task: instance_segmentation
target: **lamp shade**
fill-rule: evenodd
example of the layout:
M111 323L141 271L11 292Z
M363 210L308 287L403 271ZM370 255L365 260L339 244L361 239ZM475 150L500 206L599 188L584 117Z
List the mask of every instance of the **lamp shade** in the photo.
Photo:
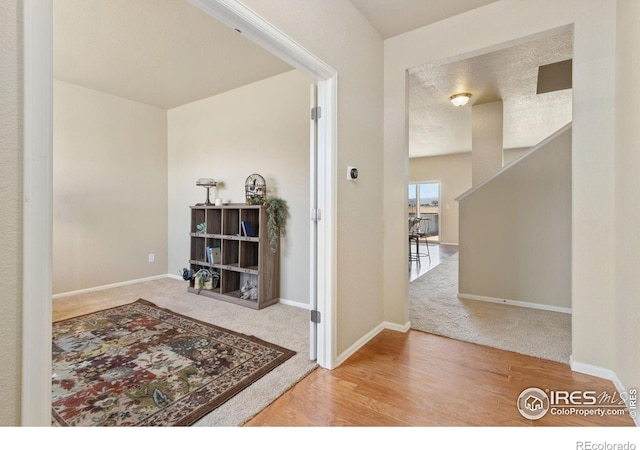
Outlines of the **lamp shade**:
M468 102L471 96L471 94L467 93L460 93L451 96L450 99L453 105L460 107L466 105Z

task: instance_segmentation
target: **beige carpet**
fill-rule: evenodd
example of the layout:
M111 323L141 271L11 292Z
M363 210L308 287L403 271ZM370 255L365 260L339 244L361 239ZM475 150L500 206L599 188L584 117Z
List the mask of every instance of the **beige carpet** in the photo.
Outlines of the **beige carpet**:
M458 271L458 257L457 253L409 284L409 315L412 329L423 331L456 339L560 362L568 363L571 352L571 316L567 314L473 300L457 299Z
M248 335L253 335L267 341L298 352L294 356L194 424L193 426L241 426L318 366L315 362L309 360L309 327L308 310L281 304L277 304L258 311L209 298L188 293L186 282L168 278L159 280L125 286L53 300L54 308L54 320L60 320L55 315L55 310L64 310L65 305L74 304L83 304L82 313L132 302L139 298L143 298L157 305L197 319Z

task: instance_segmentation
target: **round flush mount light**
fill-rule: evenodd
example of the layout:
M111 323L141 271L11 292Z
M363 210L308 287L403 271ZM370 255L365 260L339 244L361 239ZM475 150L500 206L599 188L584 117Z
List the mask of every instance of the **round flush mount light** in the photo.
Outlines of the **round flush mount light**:
M467 104L471 96L471 94L467 93L461 93L450 96L450 100L454 106L458 106L456 107L461 107Z

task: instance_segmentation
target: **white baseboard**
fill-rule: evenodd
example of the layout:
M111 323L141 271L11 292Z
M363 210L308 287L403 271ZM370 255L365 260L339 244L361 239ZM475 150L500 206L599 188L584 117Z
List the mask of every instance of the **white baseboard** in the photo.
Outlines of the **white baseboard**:
M573 359L573 354L570 357L570 366L573 371L613 381L617 379L617 375L612 370L589 364L580 362Z
M182 281L187 281L183 279L182 276L171 274L167 274L166 277Z
M398 324L389 322L383 322L382 325L385 329L388 329L405 333L409 331L410 329L410 322L408 322L403 325Z
M573 371L609 380L613 383L619 394L624 398L623 392L624 393L628 392L624 386L615 372L609 369L574 360L573 355L570 355L570 366ZM636 416L633 420L637 427L640 427L640 418Z
M403 325L387 322L382 322L371 330L338 356L336 367L337 367L345 361L384 329L389 329L394 331L407 332L410 328L410 321Z
M280 298L279 303L304 309L310 310L312 308L311 307L308 303L304 303L296 301Z
M105 285L73 291L62 293L56 294L52 296L53 299L57 299L81 294L99 291L107 289L129 285L143 282L152 281L169 277L173 278L173 276L168 274L159 275L145 278L131 280Z
M571 308L560 307L542 304L505 299L474 295L470 294L458 293L457 297L461 299L474 300L496 303L529 308L544 310L568 314L571 314Z
M453 243L441 242L437 242L441 245L454 246L458 247L460 245L457 243Z
M338 367L351 356L374 337L381 332L384 328L382 323L375 327L339 355L338 355L336 363L334 367Z

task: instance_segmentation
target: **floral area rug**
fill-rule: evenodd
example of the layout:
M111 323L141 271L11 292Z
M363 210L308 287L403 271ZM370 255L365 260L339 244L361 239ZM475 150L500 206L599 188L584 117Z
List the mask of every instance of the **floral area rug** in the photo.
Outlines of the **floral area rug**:
M255 338L192 319L159 307L141 298L133 303L53 323L52 426L185 426L193 423L294 355L292 351Z

